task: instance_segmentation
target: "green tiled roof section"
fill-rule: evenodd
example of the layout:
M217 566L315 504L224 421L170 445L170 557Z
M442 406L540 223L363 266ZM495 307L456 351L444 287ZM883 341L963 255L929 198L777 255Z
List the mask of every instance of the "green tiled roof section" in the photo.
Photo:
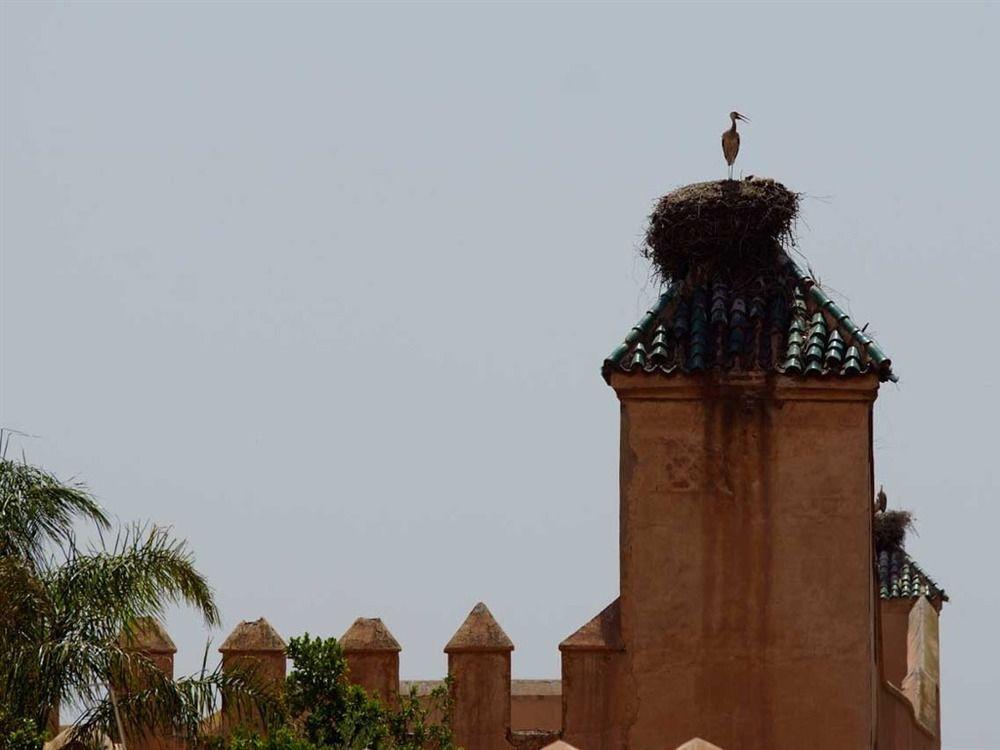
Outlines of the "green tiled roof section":
M618 346L605 360L605 366L619 364L628 353L631 348L647 335L655 322L676 294L678 290L674 285L661 294L657 301L645 314L626 336L623 343Z
M707 278L702 274L671 284L603 363L602 374L607 381L613 371L671 374L675 372L696 372L714 369L776 372L793 376L852 376L875 371L881 380L896 380L890 360L876 343L826 293L787 256L781 256L776 275L767 283L763 276L751 279L735 290L721 277Z
M881 375L885 375L884 379L895 382L899 379L892 371L892 364L890 360L872 338L856 325L852 319L831 299L826 294L812 278L802 272L794 262L789 259L790 264L801 282L820 309L825 311L832 317L851 340L857 345L864 348Z
M926 596L948 602L948 596L922 568L902 549L885 549L877 551L877 569L880 597L884 599L911 598Z

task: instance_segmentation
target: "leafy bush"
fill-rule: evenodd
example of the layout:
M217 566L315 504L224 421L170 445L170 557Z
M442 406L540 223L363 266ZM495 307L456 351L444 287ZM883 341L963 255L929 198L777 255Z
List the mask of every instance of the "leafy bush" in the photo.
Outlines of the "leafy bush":
M288 726L281 726L266 737L251 733L239 732L229 739L228 744L223 742L209 743L209 748L216 747L222 747L228 750L317 750L317 746L301 736L298 732Z
M291 719L300 725L306 739L318 745L347 750L355 748L376 750L383 747L388 731L386 712L377 700L369 697L360 687L350 684L347 678L347 663L336 639L311 638L308 633L300 637L290 639L287 655L294 661L294 668L286 681L286 700Z
M346 659L336 638L313 638L307 633L289 641L288 654L295 664L285 684L286 719L281 727L267 737L238 732L222 746L226 750L455 750L450 726L452 706L450 678L422 699L413 687L408 695L400 696L399 708L387 707L348 680Z
M412 686L408 695L400 697L400 710L390 713L388 719L390 734L397 750L456 750L451 729L451 723L453 703L452 693L453 681L450 674L442 684L431 692L425 703L418 698L416 687ZM433 721L433 716L440 716L440 721Z
M0 750L40 750L44 741L44 737L37 729L33 720L26 717L15 717L9 709L0 704Z

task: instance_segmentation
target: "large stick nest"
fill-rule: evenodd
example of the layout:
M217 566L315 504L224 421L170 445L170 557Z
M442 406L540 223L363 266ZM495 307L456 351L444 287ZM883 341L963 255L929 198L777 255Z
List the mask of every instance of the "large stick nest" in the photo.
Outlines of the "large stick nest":
M876 544L876 548L880 550L885 549L892 550L904 548L907 532L913 529L913 517L911 512L903 510L888 510L874 514L873 525L873 532Z
M772 269L784 245L794 242L793 227L800 197L775 180L749 178L741 181L727 180L692 184L673 191L659 200L650 218L644 255L651 260L664 280L684 279L693 268L702 268L707 272L755 273Z

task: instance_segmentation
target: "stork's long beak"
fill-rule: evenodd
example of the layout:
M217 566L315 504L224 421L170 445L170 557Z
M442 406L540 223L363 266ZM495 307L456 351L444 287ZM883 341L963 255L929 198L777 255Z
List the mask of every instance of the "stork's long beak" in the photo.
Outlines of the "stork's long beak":
M749 118L746 117L741 114L737 113L736 118L742 121L749 122L750 122Z

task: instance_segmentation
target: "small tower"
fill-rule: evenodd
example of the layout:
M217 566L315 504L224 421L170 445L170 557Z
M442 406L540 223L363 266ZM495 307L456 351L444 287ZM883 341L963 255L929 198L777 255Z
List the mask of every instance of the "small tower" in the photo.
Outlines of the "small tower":
M257 681L261 688L273 690L276 695L282 690L286 673L286 643L265 618L240 622L219 648L222 658L222 670L227 671L240 670ZM224 695L222 709L222 730L227 734L239 725L262 729L262 723L251 707L242 705L235 701L228 701Z
M162 623L151 617L143 617L137 619L129 630L121 635L120 642L122 650L143 656L167 677L172 679L174 675L174 656L177 650L175 644L167 633ZM130 726L126 715L123 720L127 745L130 750L172 750L175 744L169 726L159 726L152 728ZM119 698L124 698L129 688L142 690L143 686L141 679L136 685L134 681L130 686L114 686Z
M616 599L596 616L559 644L562 661L563 739L570 744L583 748L617 748L623 745L623 732L621 696L624 685L621 668L624 646L621 635L620 599Z
M511 750L506 738L510 727L511 655L514 645L483 602L476 605L448 643L444 649L448 656L448 672L454 681L454 713L453 728L455 744L467 750Z
M389 630L379 618L358 618L340 639L340 644L348 664L349 672L348 676L352 683L359 685L371 695L379 698L383 705L392 707L398 703L399 677L399 660L400 646Z
M130 632L122 635L121 642L122 650L141 654L151 661L167 676L173 677L174 671L174 656L177 650L175 645L162 624L153 617L143 617L136 620Z

